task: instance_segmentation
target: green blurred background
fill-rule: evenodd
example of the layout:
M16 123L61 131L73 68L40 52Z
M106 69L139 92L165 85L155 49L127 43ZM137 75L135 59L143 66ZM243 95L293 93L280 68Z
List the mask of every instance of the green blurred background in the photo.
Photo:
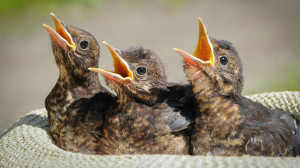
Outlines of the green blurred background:
M121 49L134 45L140 45L153 50L160 56L165 65L169 81L178 82L187 82L182 69L182 59L171 49L176 47L192 53L196 44L198 32L198 17L202 18L210 35L220 39L225 39L231 41L239 51L244 67L245 85L243 95L266 92L290 90L300 90L300 35L299 31L300 21L300 0L254 0L250 1L232 0L155 0L151 1L131 0L124 1L108 0L87 0L83 1L75 0L49 0L45 1L35 0L0 0L0 72L1 78L0 103L0 134L11 124L30 111L39 108L44 108L44 100L54 85L58 77L58 73L52 53L49 36L42 26L43 22L53 27L52 19L48 13L53 12L61 18L64 22L89 31L96 37L102 49L99 66L105 69L112 69L112 62L110 54L101 42L105 40Z

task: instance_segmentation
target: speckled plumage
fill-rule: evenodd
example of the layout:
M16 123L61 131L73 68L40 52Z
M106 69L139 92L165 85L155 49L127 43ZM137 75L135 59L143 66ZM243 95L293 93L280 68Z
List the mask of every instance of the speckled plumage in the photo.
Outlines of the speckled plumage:
M128 64L133 73L133 80L129 82L127 81L116 82L108 77L106 79L108 86L118 94L109 109L105 114L105 120L103 124L103 134L99 141L101 144L98 153L107 154L189 154L189 131L186 129L191 122L188 117L180 115L179 107L172 108L166 101L167 92L168 92L165 73L163 65L155 53L150 50L139 47L131 47L121 52L122 57ZM143 75L139 75L136 70L142 66L147 68L147 73Z
M193 87L193 91L198 105L194 127L191 138L192 149L192 153L196 155L209 155L238 156L246 154L258 156L294 156L299 155L299 130L294 120L289 113L276 110L270 110L261 104L246 98L241 95L243 84L242 66L238 54L232 44L226 41L208 38L213 49L214 58L212 63L206 62L210 57L199 55L195 52L193 56L184 53L179 50L174 49L185 58L185 63L184 68L188 79ZM204 37L198 37L203 41L198 43L197 47L204 47ZM209 54L209 48L202 49L200 54ZM201 19L200 22L200 31L199 36L206 36L205 31L201 30ZM221 57L225 57L229 61L221 63ZM198 59L197 61L193 57Z
M59 77L57 82L45 101L45 105L47 110L50 129L50 134L57 146L63 149L74 152L79 152L89 154L94 154L97 147L97 140L99 136L99 128L102 124L103 116L102 112L105 111L106 106L112 98L112 97L101 85L97 74L88 70L88 67L93 66L97 68L100 50L98 43L92 35L86 31L74 27L69 25L65 25L56 16L52 15L66 30L70 35L76 46L76 51L72 50L65 42L62 46L59 40L51 36L52 40L52 47L56 62L59 69ZM88 47L83 49L79 44L83 41L88 41ZM48 30L50 34L56 33Z
M194 154L231 155L243 155L243 154L271 156L296 156L293 130L296 131L294 120L288 113L269 109L260 104L246 98L241 95L242 86L243 82L241 64L237 53L230 43L223 41L211 40L213 45L216 58L215 67L208 65L203 65L200 69L193 71L199 71L197 75L191 76L191 68L186 67L186 71L194 88L195 98L199 103L199 109L195 123L195 126L191 141ZM229 61L228 66L222 67L218 60L219 57L226 55Z

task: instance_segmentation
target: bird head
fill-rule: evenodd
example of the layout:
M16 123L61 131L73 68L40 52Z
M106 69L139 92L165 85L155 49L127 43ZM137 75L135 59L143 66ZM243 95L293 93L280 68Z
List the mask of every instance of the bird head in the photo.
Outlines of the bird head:
M146 49L142 47L130 47L122 51L117 49L111 45L105 42L103 42L109 50L113 58L114 71L109 71L97 68L88 68L92 71L102 74L106 79L107 85L119 95L117 96L124 94L144 103L151 105L157 102L162 101L165 95L164 93L167 91L165 70L163 65L155 53L150 50Z
M88 32L70 25L66 25L62 20L58 18L55 14L51 13L51 15L55 24L55 30L45 24L43 24L44 27L48 32L52 40L52 48L55 58L57 66L60 68L60 72L68 72L76 76L83 76L89 73L88 67L98 67L98 62L100 51L99 45L94 37Z
M194 87L194 91L198 91L199 92L204 90L208 91L208 90L218 94L227 96L234 95L240 95L243 85L242 67L240 59L237 52L230 42L222 40L217 40L208 36L206 29L201 19L199 17L199 33L198 42L193 55L190 54L182 50L175 48L174 49L178 54L182 56L185 62L184 68L188 79Z

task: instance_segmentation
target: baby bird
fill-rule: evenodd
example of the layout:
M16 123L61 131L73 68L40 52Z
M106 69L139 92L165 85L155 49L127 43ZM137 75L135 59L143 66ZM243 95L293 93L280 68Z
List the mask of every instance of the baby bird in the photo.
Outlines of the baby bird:
M102 144L98 152L101 154L188 154L188 149L189 143L186 130L180 131L186 128L191 122L188 117L182 116L181 113L170 106L164 101L168 90L166 84L166 77L163 65L155 53L150 50L139 47L130 47L125 50L121 51L105 42L112 55L115 69L113 72L95 68L88 68L92 71L98 72L104 76L109 87L117 93L117 95L107 112L105 112L105 120L103 126L103 131L102 138L98 141Z
M107 105L113 97L101 85L97 73L89 71L87 67L97 67L100 50L99 46L95 38L88 32L78 28L69 25L65 25L58 17L51 13L54 21L56 30L54 30L45 24L43 25L46 29L51 37L53 53L59 70L59 77L57 82L45 101L46 111L47 109L50 129L50 134L57 146L63 149L74 152L79 152L87 154L96 154L97 140L99 137L99 128L101 127L103 120L103 116L102 112L106 110Z
M289 113L276 110L270 110L261 104L246 98L241 95L243 85L242 64L237 52L230 42L221 40L217 40L208 36L205 28L199 17L199 36L197 45L193 55L191 55L181 50L175 48L174 50L183 57L185 63L184 68L186 75L192 86L197 104L196 117L194 127L191 138L192 149L192 153L196 155L219 155L228 156L232 155L239 156L245 154L260 156L294 156L299 155L300 150L299 141L300 141L299 130L294 120Z

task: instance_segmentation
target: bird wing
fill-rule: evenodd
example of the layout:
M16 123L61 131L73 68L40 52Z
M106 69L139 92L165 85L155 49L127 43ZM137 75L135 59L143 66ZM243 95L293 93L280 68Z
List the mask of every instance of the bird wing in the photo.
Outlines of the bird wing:
M68 107L67 112L68 120L73 127L77 126L88 133L96 138L99 138L99 131L98 129L102 126L103 122L103 115L106 111L110 104L113 99L113 97L110 93L103 91L102 91L90 98L82 98L74 102Z
M300 156L300 128L298 128L296 132L295 141L295 151L297 156Z
M269 123L260 123L259 126L252 126L252 130L248 130L250 131L252 135L248 140L245 147L247 153L251 155L262 156L260 155L269 156L293 156L294 154L293 149L294 151L293 140L293 139L290 132L288 132L285 125L281 125L281 124L271 126Z
M168 83L167 83L168 92L167 93L167 99L169 103L169 104L174 105L171 107L181 108L185 107L186 104L190 102L191 103L193 102L194 94L192 90L192 86L189 84Z
M68 108L66 112L67 114L67 118L63 127L60 132L60 147L67 150L75 152L79 152L87 154L95 154L95 150L97 145L95 142L100 138L101 134L98 128L102 126L103 120L102 120L104 109L102 103L109 101L108 97L104 95L98 94L91 98L82 98L72 103ZM105 101L98 101L105 97L106 97Z
M242 125L244 130L244 134L246 139L246 144L245 148L247 153L251 155L257 155L280 156L295 156L296 154L295 148L296 149L299 143L299 138L297 138L299 131L294 118L287 112L282 111L278 110L273 110L269 109L261 104L262 103L255 102L249 99L244 99L239 103L241 108L240 113L245 117L245 121Z
M195 105L194 95L192 90L192 86L189 84L167 83L167 86L168 90L166 103L167 103L169 107L170 108L166 109L168 115L169 115L168 119L168 123L170 128L173 132L179 131L187 128L190 124L194 122L194 118L195 110L196 106Z
M300 155L300 128L297 126L296 119L293 118L290 113L286 113L282 115L281 114L280 119L281 121L285 121L291 128L292 133L294 136L295 155L298 156ZM280 110L279 112L281 112Z
M175 132L183 130L189 127L191 123L195 122L194 121L193 117L192 117L189 115L182 115L181 112L177 111L173 108L168 106L164 111L163 113L167 116L167 124L169 127L171 131L171 132Z
M183 130L189 127L192 122L193 124L193 119L192 121L186 117L185 117L181 115L180 114L177 118L170 123L169 122L169 126L171 130L171 132L175 132Z
M272 116L269 121L263 122L251 122L247 127L247 131L251 134L246 144L246 152L251 155L279 156L295 156L297 152L297 147L299 153L299 131L295 123L293 118L287 113L279 117L275 111L273 116Z

